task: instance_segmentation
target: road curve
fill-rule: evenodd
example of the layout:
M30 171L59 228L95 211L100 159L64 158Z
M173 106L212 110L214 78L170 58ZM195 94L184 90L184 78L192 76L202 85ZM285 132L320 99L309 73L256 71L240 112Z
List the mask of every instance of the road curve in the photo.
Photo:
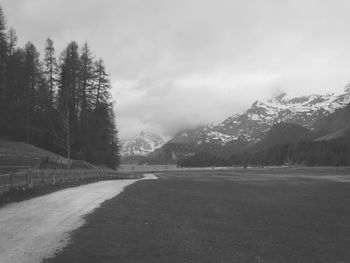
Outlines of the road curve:
M127 186L139 180L108 180L66 189L18 203L10 204L0 209L0 262L5 263L37 263L48 257L52 256L56 251L64 247L67 243L69 239L69 233L73 230L81 226L84 222L83 217L88 214L101 205L105 201L112 198L118 194ZM156 179L157 177L151 174L147 174L143 179Z

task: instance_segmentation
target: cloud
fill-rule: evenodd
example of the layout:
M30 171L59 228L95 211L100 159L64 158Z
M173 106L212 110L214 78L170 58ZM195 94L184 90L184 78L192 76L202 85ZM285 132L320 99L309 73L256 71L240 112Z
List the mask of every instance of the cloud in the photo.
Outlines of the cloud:
M117 121L121 137L130 137L142 129L160 133L165 136L171 136L178 130L202 124L219 122L232 114L245 109L256 99L266 99L277 91L282 90L295 95L309 93L339 91L350 79L350 36L348 32L350 2L343 0L334 1L300 0L180 0L175 1L153 0L73 0L3 0L3 7L9 23L17 30L21 46L29 39L42 49L47 35L54 39L57 50L62 50L69 41L74 39L81 43L88 41L98 57L104 58L113 82L113 94L116 101Z

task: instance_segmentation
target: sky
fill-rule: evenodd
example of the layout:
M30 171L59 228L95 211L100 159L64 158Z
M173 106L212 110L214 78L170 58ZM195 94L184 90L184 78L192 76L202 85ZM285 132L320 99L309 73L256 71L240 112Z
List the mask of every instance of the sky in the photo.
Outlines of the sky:
M220 122L231 115L245 110L256 100L266 100L283 91L293 96L314 93L342 92L344 86L350 82L350 36L349 32L350 18L350 1L345 0L142 0L0 0L0 4L4 10L8 26L12 26L18 34L20 47L30 40L42 51L47 37L53 38L58 55L72 39L81 44L87 42L94 51L96 58L103 57L111 79L119 135L122 139L134 136L142 130L156 133L168 138L183 129L193 128L200 125Z

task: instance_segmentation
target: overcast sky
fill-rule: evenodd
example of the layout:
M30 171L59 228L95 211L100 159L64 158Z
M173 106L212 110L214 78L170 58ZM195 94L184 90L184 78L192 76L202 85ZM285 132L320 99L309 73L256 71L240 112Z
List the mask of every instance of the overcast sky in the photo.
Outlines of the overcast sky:
M95 52L96 57L104 58L113 86L113 95L116 102L117 122L121 138L131 137L142 129L168 137L181 129L193 127L200 124L216 123L237 112L246 109L256 99L264 100L283 90L292 95L315 93L340 92L350 80L350 1L324 0L167 0L0 0L10 26L15 27L21 47L29 39L42 51L45 40L49 35L54 41L59 54L71 39L81 44L87 41Z

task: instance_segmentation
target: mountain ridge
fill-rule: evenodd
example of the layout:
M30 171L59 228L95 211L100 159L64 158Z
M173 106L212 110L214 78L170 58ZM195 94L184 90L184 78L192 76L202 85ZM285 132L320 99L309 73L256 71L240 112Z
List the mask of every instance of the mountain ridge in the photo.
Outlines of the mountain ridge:
M249 109L243 112L234 114L230 116L220 123L216 125L209 125L196 128L191 130L181 131L177 133L168 143L185 143L194 142L199 145L205 143L213 143L225 145L242 137L249 141L255 142L260 140L269 128L275 124L281 122L296 124L307 128L311 128L313 123L322 117L326 116L338 109L344 107L350 103L350 84L344 88L344 93L336 94L332 93L323 95L317 94L312 94L305 96L301 96L289 98L287 94L283 93L265 102L258 100L254 101Z

